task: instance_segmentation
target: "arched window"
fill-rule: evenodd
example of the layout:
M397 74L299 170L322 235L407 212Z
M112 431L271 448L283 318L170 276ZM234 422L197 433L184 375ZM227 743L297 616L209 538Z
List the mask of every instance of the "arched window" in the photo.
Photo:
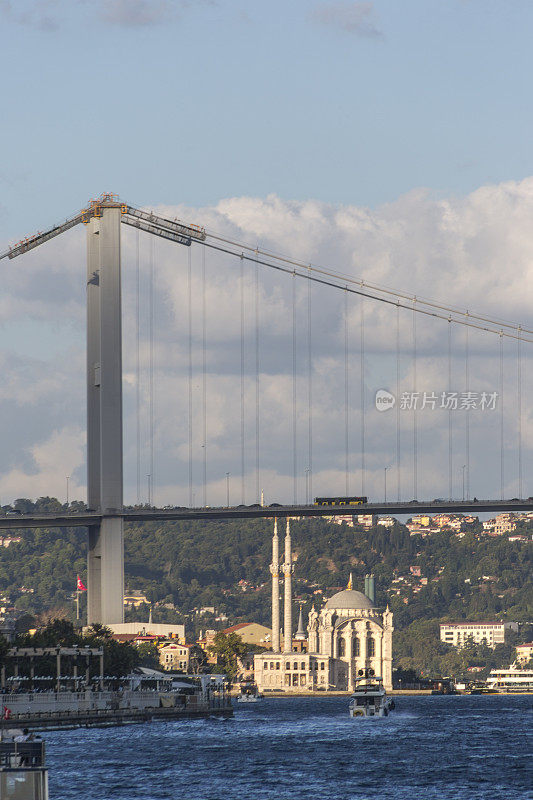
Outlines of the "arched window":
M360 655L360 642L358 637L354 637L352 643L352 657L359 657Z
M368 657L372 657L375 656L375 641L373 637L369 636L367 642L367 653Z
M346 648L345 646L345 642L344 638L340 638L339 641L339 657L344 657L345 655Z

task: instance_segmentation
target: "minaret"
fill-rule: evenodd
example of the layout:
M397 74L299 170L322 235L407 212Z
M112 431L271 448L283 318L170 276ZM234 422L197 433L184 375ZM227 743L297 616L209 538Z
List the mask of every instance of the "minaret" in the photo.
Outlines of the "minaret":
M290 527L290 521L287 517L285 543L285 554L283 568L283 573L285 577L284 586L284 645L283 652L287 653L292 651L292 585L291 578L294 568L292 562Z
M270 570L272 575L272 650L275 654L280 651L280 644L279 591L279 540L277 530L277 518L274 518L274 533L272 541L272 562L270 566Z
M300 602L299 618L298 625L298 629L296 633L294 638L298 640L305 640L307 637L306 632L303 625L303 619L302 602Z

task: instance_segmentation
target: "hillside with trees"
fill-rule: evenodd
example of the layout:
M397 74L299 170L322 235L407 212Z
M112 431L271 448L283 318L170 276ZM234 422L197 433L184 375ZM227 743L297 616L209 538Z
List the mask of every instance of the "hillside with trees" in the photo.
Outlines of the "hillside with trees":
M378 606L389 604L394 613L394 648L396 661L403 667L432 671L450 650L438 641L438 621L483 620L506 620L524 623L533 621L533 589L531 577L532 542L484 535L480 524L460 536L448 529L425 537L411 534L399 523L389 530L380 526L368 530L315 518L291 522L295 558L294 595L305 601L304 612L344 586L352 572L355 588L363 589L364 574L375 573ZM272 521L266 520L197 523L163 522L127 525L125 532L126 589L142 591L153 605L153 621L185 621L191 636L206 627L219 628L250 619L266 625L270 623L270 573ZM13 530L12 536L21 540L0 549L0 592L7 607L13 606L19 614L74 613L73 596L76 574L86 575L86 537L83 529ZM26 500L16 502L26 510L54 510L56 499L42 498L34 504ZM149 607L139 608L133 616L147 619ZM495 653L475 655L488 663ZM498 654L504 662L508 652ZM455 650L447 661L453 662Z

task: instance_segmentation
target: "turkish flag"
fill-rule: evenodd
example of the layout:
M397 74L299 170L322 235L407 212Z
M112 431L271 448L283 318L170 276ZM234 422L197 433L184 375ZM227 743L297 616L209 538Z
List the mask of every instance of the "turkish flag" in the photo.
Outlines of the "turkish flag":
M80 591L87 591L87 589L78 575L77 578L77 590Z

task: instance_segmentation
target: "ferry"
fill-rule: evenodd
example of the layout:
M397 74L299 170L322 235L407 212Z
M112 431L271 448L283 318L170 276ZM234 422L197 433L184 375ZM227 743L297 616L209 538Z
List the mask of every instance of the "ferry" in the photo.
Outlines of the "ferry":
M253 703L257 702L262 699L262 695L258 693L258 688L257 684L253 681L243 681L240 685L240 693L237 698L238 702Z
M503 693L533 693L533 670L523 669L519 669L512 665L506 669L492 669L487 679L487 689Z
M395 704L394 700L388 697L384 688L382 678L375 676L374 670L370 669L364 670L359 670L359 677L356 679L357 685L350 701L349 708L350 717L386 717L395 708Z

